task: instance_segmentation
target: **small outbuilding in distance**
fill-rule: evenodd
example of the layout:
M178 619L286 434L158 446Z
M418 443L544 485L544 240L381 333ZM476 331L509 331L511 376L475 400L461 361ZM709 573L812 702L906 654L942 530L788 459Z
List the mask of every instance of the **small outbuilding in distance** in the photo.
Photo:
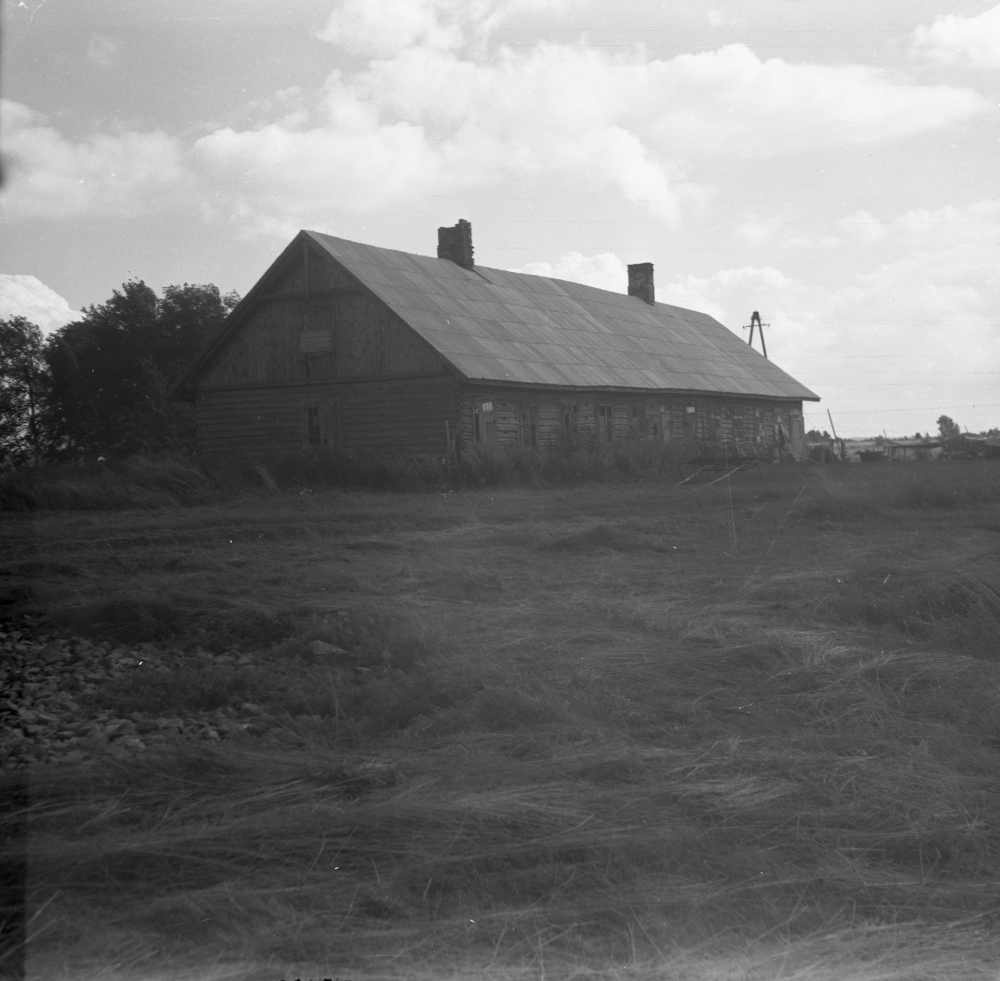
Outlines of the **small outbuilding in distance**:
M184 379L179 392L195 401L199 449L203 454L266 457L308 447L392 455L458 455L477 445L538 447L542 451L560 446L639 440L765 452L778 448L799 458L804 452L802 404L819 398L709 315L656 301L652 263L629 265L627 292L618 293L548 277L484 267L474 264L471 225L464 220L439 230L436 258L348 241L312 231L300 231L229 316L225 328Z

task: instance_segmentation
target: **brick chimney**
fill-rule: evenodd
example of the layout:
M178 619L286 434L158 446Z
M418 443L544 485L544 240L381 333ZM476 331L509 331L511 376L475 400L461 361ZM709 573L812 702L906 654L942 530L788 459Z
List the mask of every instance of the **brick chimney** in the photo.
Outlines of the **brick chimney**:
M465 268L469 269L473 268L473 251L471 225L466 219L460 219L453 227L438 227L438 245L437 252L438 258L448 259Z
M655 296L653 266L651 262L628 264L628 295L636 297L651 305L655 304Z

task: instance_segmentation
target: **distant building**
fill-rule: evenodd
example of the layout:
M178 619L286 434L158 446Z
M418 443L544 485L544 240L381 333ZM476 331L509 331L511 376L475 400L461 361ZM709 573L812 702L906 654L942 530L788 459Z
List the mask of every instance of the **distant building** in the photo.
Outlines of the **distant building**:
M943 442L939 439L901 439L897 440L886 440L885 445L885 451L890 461L902 462L939 459L943 454Z
M393 454L459 454L476 445L553 447L566 442L682 441L718 447L782 448L796 456L804 454L802 402L819 398L707 314L656 302L652 263L629 265L627 293L618 294L577 283L474 265L470 223L439 229L437 258L360 244L309 231L300 231L233 311L224 330L191 371L180 390L196 403L199 448L205 453L265 456L307 446Z

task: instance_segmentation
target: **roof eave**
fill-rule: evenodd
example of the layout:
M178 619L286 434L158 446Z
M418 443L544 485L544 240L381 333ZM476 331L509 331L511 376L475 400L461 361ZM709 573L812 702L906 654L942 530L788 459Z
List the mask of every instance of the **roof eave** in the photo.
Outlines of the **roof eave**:
M811 392L807 395L799 394L778 395L765 393L734 392L697 389L665 388L647 388L614 386L561 384L468 376L456 369L463 381L470 384L517 388L522 389L619 393L628 393L663 396L668 395L699 397L717 397L735 399L799 402L807 401L820 403L821 397Z

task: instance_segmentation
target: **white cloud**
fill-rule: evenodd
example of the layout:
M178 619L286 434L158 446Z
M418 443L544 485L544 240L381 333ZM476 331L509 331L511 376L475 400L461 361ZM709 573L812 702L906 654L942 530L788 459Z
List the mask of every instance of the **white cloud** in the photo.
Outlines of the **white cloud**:
M502 48L487 61L473 62L448 52L414 49L337 81L383 112L441 127L473 116L484 127L531 133L545 124L561 135L586 127L617 125L635 133L663 154L683 158L717 152L754 157L901 138L970 118L989 109L988 101L974 91L946 86L919 85L861 65L830 66L761 59L746 46L738 44L664 60L648 59L640 49L615 55L586 45L542 44L524 53Z
M322 99L323 125L301 126L274 124L243 131L219 130L197 141L194 158L219 184L238 187L237 197L274 212L309 213L313 222L325 207L369 212L418 194L451 192L541 177L568 179L582 189L614 189L623 197L674 223L685 201L702 201L705 191L684 180L678 168L657 156L634 129L621 125L597 74L588 69L602 55L544 46L528 58L505 50L490 64L478 64L450 53L424 48L412 49L352 76L332 73Z
M804 249L831 249L842 245L842 239L836 235L825 233L803 232L790 213L764 215L757 212L748 214L736 223L733 229L735 237L753 249L771 248Z
M917 338L926 338L936 360L953 362L971 370L987 359L1000 369L1000 339L996 312L1000 307L1000 198L959 207L948 206L933 210L909 210L884 225L886 238L893 246L892 258L859 276L855 284L842 293L840 302L853 308L854 321L872 333L892 332L886 339L910 346ZM961 329L962 344L948 344L947 338L954 329Z
M437 154L420 128L405 122L376 126L362 115L349 126L313 128L293 128L279 123L239 132L224 128L198 140L193 147L193 157L204 174L221 189L224 210L229 210L237 221L256 213L267 222L286 221L299 228L302 220L311 225L332 211L365 212L430 191L441 168Z
M939 17L931 24L918 26L913 36L913 46L916 53L945 64L967 64L977 68L990 69L1000 68L1000 5L996 5L975 16L964 16L952 14Z
M452 50L470 45L479 50L500 27L514 19L534 15L562 14L576 4L578 0L342 0L329 16L318 36L349 54L364 57L381 58L395 56L414 46L438 50Z
M86 55L88 61L103 69L110 69L117 59L118 45L113 39L105 35L95 33L90 36L87 46Z
M573 250L553 262L541 261L526 264L517 271L579 283L618 293L627 293L628 276L626 263L615 254L607 252L587 256Z
M0 121L4 135L7 177L0 204L8 219L35 218L62 219L92 213L131 215L159 209L165 202L161 196L184 176L181 149L177 141L161 131L98 133L79 141L69 140L51 125L45 117L22 104L0 99Z
M738 223L734 229L734 234L742 241L754 247L758 247L775 241L783 234L786 226L786 220L779 216L766 216L756 213L749 215Z
M963 88L923 85L861 65L829 66L760 58L743 44L665 59L651 59L642 47L616 50L586 44L543 43L514 48L495 40L513 22L562 14L578 0L344 0L331 12L321 33L328 42L362 57L344 61L318 94L291 87L253 104L244 118L211 130L187 148L162 131L98 133L72 140L24 105L5 103L3 123L12 179L4 199L8 217L134 214L162 207L175 189L184 188L204 216L231 218L245 228L272 230L330 223L347 213L370 214L430 195L459 195L476 189L526 187L629 202L671 226L700 211L715 189L693 178L711 156L755 157L802 153L906 137L974 117L988 105L981 95ZM756 226L737 229L744 241L758 242L783 230Z
M245 116L260 124L276 121L289 126L300 125L306 121L306 114L303 108L306 96L303 89L298 85L282 88L263 98L252 100L245 105L244 112Z
M32 275L0 274L0 319L22 316L39 326L44 333L49 333L80 318L80 312L72 309L64 298Z
M323 34L330 41L375 57L354 68L332 72L318 101L304 98L297 110L250 127L218 129L197 141L193 160L235 210L255 211L263 222L316 223L337 212L374 212L418 195L459 193L471 189L549 180L582 194L612 192L673 226L711 197L713 189L688 177L706 155L766 156L902 138L975 116L987 105L978 93L950 87L919 85L861 65L827 66L761 59L743 44L664 60L650 60L640 47L620 53L580 44L538 43L527 49L481 43L501 20L526 12L551 12L571 0L419 0L398 7L402 0L346 0L330 17Z
M657 288L657 297L664 302L708 313L738 333L743 324L748 323L753 309L760 310L766 321L789 295L796 295L801 287L780 270L770 266L746 266L719 270L708 276L690 275L673 280Z
M433 48L454 48L462 43L462 33L459 25L442 23L441 9L443 5L435 0L345 0L340 6L332 11L319 35L321 39L359 56L384 57L394 55L414 45Z
M721 28L733 26L737 23L735 16L726 11L715 8L707 10L706 17L707 23L714 28Z
M678 56L668 61L650 62L642 69L631 105L641 107L653 122L658 145L679 147L689 154L720 153L749 157L769 157L812 150L897 140L973 118L991 108L986 98L973 90L941 85L920 85L870 66L794 63L775 58L763 60L743 44L731 44L713 51Z
M836 224L841 231L854 240L869 244L883 240L886 236L887 232L883 223L868 211L862 209L838 220Z

